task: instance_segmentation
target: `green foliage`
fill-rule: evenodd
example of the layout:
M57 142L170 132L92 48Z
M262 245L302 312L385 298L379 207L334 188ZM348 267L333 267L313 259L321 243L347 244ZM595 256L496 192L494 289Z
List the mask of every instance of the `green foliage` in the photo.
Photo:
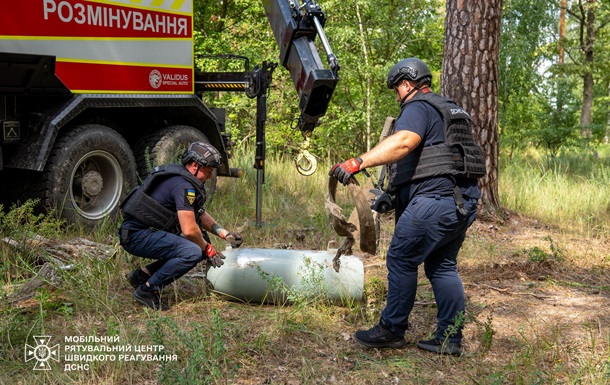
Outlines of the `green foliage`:
M75 308L83 308L94 310L99 314L115 314L120 311L122 305L120 300L120 293L114 288L124 286L124 281L123 274L121 274L122 260L118 258L111 258L106 260L86 255L82 255L79 259L74 260L69 269L60 270L61 274L61 283L59 286L63 294L74 299L73 302L64 305Z
M320 263L315 261L308 257L303 256L303 261L302 268L296 273L300 278L299 284L294 287L287 286L282 277L265 271L259 264L253 262L253 267L257 273L267 284L267 291L263 299L263 303L267 302L281 305L290 304L297 308L315 307L318 303L331 303L330 299L327 295L328 286L326 286L324 273L327 267Z
M57 239L65 233L66 225L64 221L57 218L54 212L50 211L46 213L37 214L35 209L38 204L38 200L28 200L22 204L14 204L9 211L5 211L0 204L0 235L8 241L0 245L0 283L23 278L29 276L37 262L37 253L41 251L38 245L32 238L43 237L49 239Z
M201 59L201 55L237 55L247 57L250 63L250 70L256 65L261 65L263 61L277 61L279 52L261 2L250 0L241 0L228 2L217 1L203 2L195 2L195 52L198 66L205 71L244 71L243 61L235 60L209 60ZM293 84L285 71L276 70L273 75L272 90L269 96L267 122L268 129L267 146L270 151L283 151L285 146L291 144L285 140L296 137L296 133L291 131L291 120L296 114L298 100L295 91L290 89ZM233 138L240 144L254 144L256 123L256 102L246 97L245 93L221 92L209 92L203 95L206 102L212 107L227 108L227 127ZM278 144L278 138L286 138ZM290 91L290 96L282 96Z
M486 352L490 350L493 342L493 337L495 333L492 322L492 318L493 317L489 316L484 324L484 332L481 340L482 344L483 351Z
M366 101L370 96L372 109L371 124L371 144L376 144L384 122L387 116L396 116L399 111L394 94L386 88L385 82L388 71L396 62L406 57L417 56L428 63L436 78L440 77L440 70L442 55L443 27L444 14L441 1L409 2L380 1L374 2L360 0L356 2L334 1L322 3L329 18L326 28L327 35L341 64L340 80L324 124L314 132L314 141L319 148L327 148L331 159L348 157L366 150L366 130L367 124ZM367 79L371 85L371 96L367 95ZM366 48L368 65L364 60Z
M466 322L466 317L464 312L458 312L457 317L453 320L453 324L448 325L447 329L444 332L444 336L445 338L444 343L448 342L450 337L457 335L461 327L462 328L463 328Z
M562 105L566 102L556 99L566 97L565 88L560 83L556 84L554 79L546 78L542 69L552 57L552 53L544 49L556 23L553 4L545 2L534 2L527 0L514 0L505 3L503 13L500 58L499 107L499 125L503 145L513 149L526 147L533 142L541 147L556 151L575 130L574 121L564 122L571 113L556 108L558 103Z
M178 357L178 361L170 361L164 360L160 361L159 378L161 384L214 384L230 375L227 371L227 358L225 352L226 337L225 332L226 325L219 311L214 309L209 324L193 323L186 326L178 324L173 318L162 316L157 314L147 322L147 330L154 344L164 346L172 346L172 353ZM169 354L162 351L157 354Z
M594 143L600 143L606 134L608 114L607 104L609 76L606 48L610 37L607 26L602 22L596 24L597 32L594 49L595 53L592 68L585 63L582 49L584 43L580 39L583 35L579 19L593 3L585 2L584 8L579 9L576 1L568 1L567 28L566 38L559 43L556 30L559 23L558 2L536 2L528 0L512 0L504 3L502 27L499 93L499 122L502 145L511 151L533 145L545 150L554 157L564 148L581 145L579 119L582 107L583 75L592 71L594 76L593 100L593 124L589 127L593 134L591 138ZM610 15L607 4L595 8L596 20L607 20ZM565 64L558 64L558 47L560 43L565 49Z
M385 298L387 294L387 287L384 281L373 275L365 285L364 300L366 304L362 310L364 320L368 322L377 322L379 315L385 304Z
M273 275L263 270L261 266L255 263L253 266L257 273L267 284L267 290L263 298L262 303L268 302L276 304L281 304L285 303L286 299L286 293L289 292L289 288L287 288L281 276Z
M386 116L397 116L398 110L394 95L385 88L385 78L388 70L396 61L409 56L418 56L430 64L434 77L434 88L438 90L443 48L444 2L439 0L395 2L386 0L374 2L363 0L349 2L330 0L319 2L327 17L325 32L341 66L340 79L327 112L312 136L309 151L320 159L333 162L367 150L367 141L375 145ZM568 35L562 43L566 48L566 64L557 65L557 41L558 9L557 2L537 2L529 0L504 1L500 52L499 103L498 113L501 145L511 152L533 145L556 157L564 148L586 145L580 138L579 118L582 102L582 75L585 70L578 45L578 23L574 16L568 13ZM250 58L250 67L266 61L277 61L279 51L260 0L242 0L226 2L215 0L206 2L195 2L195 55L226 54L241 55ZM268 103L266 147L269 155L294 156L301 146L303 138L294 125L299 114L297 94L287 71L280 65L274 72ZM608 5L599 3L596 12L598 23L595 45L593 122L591 126L593 144L602 141L607 132L607 112L609 75L607 46L610 38L609 28L602 23L609 17ZM205 100L210 106L227 108L227 129L240 147L253 147L255 138L256 102L239 93L204 93ZM240 70L241 62L197 60L203 70ZM324 63L324 52L317 38L315 43ZM576 2L569 1L568 6L573 7Z
M327 298L325 293L327 289L324 280L324 274L325 266L320 263L314 261L310 258L304 256L303 271L298 272L300 279L300 285L298 289L292 289L288 294L288 300L293 303L298 304L301 306L308 306L315 302L327 300Z
M320 157L343 158L365 150L367 118L365 101L368 96L372 102L371 141L375 145L386 116L399 113L393 94L385 88L385 77L390 67L403 57L418 56L427 61L438 79L442 55L443 25L442 1L437 0L398 2L388 1L374 2L358 0L358 2L324 1L320 3L327 17L325 29L329 41L341 65L340 80L326 115L314 132L309 151ZM260 1L250 0L230 1L195 2L196 55L225 54L241 55L249 58L252 66L267 61L277 61L279 51ZM268 96L267 132L266 143L269 154L295 154L304 138L294 127L298 112L298 96L287 71L279 65L273 74L272 88ZM204 98L209 106L227 108L227 128L238 145L254 146L256 115L255 103L243 94L227 93L205 93ZM235 69L235 64L223 64L198 61L204 70ZM324 50L316 39L322 63L326 66ZM363 64L363 46L367 49L369 60L368 65ZM366 79L371 82L371 95L367 96ZM400 26L400 33L395 33L388 25Z
M52 210L42 214L36 213L35 209L39 203L39 200L31 200L31 199L21 204L14 204L7 213L0 204L0 231L3 236L7 237L11 237L21 242L35 234L53 239L59 237L63 232L65 226L65 222L57 218Z
M565 258L563 249L556 244L550 236L548 236L543 239L550 242L549 243L550 252L549 252L537 246L530 248L524 250L523 253L528 257L529 261L537 263L552 262L560 262Z

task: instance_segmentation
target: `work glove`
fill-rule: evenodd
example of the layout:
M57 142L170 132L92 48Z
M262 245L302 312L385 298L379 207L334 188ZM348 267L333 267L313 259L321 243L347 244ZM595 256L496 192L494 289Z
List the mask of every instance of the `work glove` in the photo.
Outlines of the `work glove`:
M232 248L239 248L243 242L243 239L241 235L237 232L231 232L226 235L225 240L229 241Z
M349 179L360 171L360 166L363 161L360 157L355 157L357 158L352 158L341 163L338 163L332 167L328 175L334 177L345 186L349 181Z
M221 253L216 250L211 243L208 243L204 252L204 253L208 258L210 262L213 267L219 267L223 265L225 261L223 261L226 257Z

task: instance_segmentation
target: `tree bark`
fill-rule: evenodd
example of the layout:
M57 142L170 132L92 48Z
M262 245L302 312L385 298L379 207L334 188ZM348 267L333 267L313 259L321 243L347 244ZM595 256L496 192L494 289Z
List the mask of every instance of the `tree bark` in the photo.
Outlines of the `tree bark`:
M609 144L610 140L610 84L609 82L608 88L608 92L609 100L607 104L608 106L606 130L605 133L604 142L605 144Z
M559 33L559 45L558 43L559 55L558 62L560 65L565 63L564 62L565 51L563 46L565 37L566 25L566 16L567 0L561 0L560 10Z
M228 12L228 6L229 0L221 0L221 11L219 16L219 20L216 26L216 32L220 32L223 30L225 22Z
M371 146L371 125L372 107L371 103L372 87L372 81L369 69L370 68L366 37L364 32L364 28L362 19L360 14L360 10L358 2L356 0L355 5L356 13L358 20L363 55L365 63L366 73L366 101L365 99L366 107L366 151L370 150Z
M593 88L594 84L593 69L595 62L595 51L594 46L596 39L597 31L603 28L608 24L608 20L601 21L596 28L596 13L600 8L597 0L577 0L571 8L566 8L566 13L576 21L578 26L578 33L579 47L583 57L583 61L579 62L574 62L582 69L583 87L583 96L580 120L580 125L581 135L586 138L591 137L591 132L593 97Z
M482 191L481 206L481 214L496 217L499 208L498 177L499 136L498 131L498 88L500 27L502 4L502 0L446 0L445 41L441 80L441 93L451 98L469 112L472 116L474 133L486 156L487 175L478 181Z
M581 27L585 31L581 35L581 48L584 54L585 66L585 72L583 75L583 99L580 122L581 128L581 135L586 138L591 137L592 110L593 98L593 80L592 67L594 60L594 45L596 32L595 29L595 6L596 0L587 0L583 6L582 2L580 7L583 17Z

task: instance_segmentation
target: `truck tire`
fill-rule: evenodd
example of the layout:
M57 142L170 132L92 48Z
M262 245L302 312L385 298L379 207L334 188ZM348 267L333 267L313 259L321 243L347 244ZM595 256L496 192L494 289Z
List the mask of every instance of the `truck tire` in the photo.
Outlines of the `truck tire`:
M170 163L180 163L182 154L185 148L192 142L199 141L209 144L209 141L205 134L193 127L181 125L175 125L166 127L142 137L135 147L135 153L139 177L142 181L153 167ZM217 177L215 171L213 177L205 183L206 194L210 197L215 193Z
M70 223L80 223L92 228L110 215L113 219L118 212L119 203L137 183L135 158L129 146L120 134L105 126L94 124L90 124L75 127L64 133L56 140L47 162L39 188L42 204L55 209Z

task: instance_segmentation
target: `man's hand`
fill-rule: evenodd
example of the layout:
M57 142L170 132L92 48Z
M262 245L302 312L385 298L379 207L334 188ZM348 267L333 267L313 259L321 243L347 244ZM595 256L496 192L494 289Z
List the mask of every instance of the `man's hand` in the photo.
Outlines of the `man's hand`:
M231 247L235 248L239 248L243 242L243 239L241 235L237 232L230 232L232 233L228 233L225 239L230 242Z
M208 243L205 250L205 254L208 258L213 267L219 267L223 265L225 261L223 261L226 257L221 253L216 250L211 243Z
M360 157L355 157L357 158L352 158L342 163L338 163L331 168L329 175L336 178L340 182L344 185L347 185L351 177L356 174L360 171L360 166L363 161Z

